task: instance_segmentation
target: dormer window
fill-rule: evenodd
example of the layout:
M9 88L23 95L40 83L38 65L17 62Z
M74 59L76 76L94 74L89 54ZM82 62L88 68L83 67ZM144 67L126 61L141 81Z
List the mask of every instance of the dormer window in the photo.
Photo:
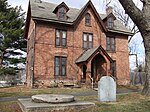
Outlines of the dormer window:
M66 20L67 18L67 14L65 14L69 11L69 7L63 2L57 6L54 10L54 11L52 12L56 14L58 19L61 20Z
M107 20L107 27L111 29L112 29L114 25L114 21L112 17L109 17Z
M88 12L85 16L85 25L89 25L90 27L91 23L91 17L89 13Z
M63 20L67 19L66 18L66 11L64 7L60 7L62 8L58 9L58 19Z

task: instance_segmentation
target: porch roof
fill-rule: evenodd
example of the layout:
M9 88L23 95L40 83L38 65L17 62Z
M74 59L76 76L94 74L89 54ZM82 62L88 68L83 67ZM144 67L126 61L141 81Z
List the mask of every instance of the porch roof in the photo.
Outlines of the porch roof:
M103 53L107 58L110 62L113 62L112 58L109 56L107 52L103 49L101 45L95 48L92 48L85 51L76 59L75 63L78 64L84 62L85 62L90 58L96 53L100 51L104 52Z

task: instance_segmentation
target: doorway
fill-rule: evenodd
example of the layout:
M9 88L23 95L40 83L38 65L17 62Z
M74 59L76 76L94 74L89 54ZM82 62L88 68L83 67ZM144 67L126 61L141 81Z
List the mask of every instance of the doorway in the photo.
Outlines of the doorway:
M91 77L93 78L93 82L95 82L99 81L101 77L106 75L107 72L105 71L107 70L106 67L106 61L102 55L101 54L97 54L99 55L96 55L93 59L91 63Z
M86 74L87 66L84 64L82 67L82 74L83 72L82 77L82 82L86 82Z

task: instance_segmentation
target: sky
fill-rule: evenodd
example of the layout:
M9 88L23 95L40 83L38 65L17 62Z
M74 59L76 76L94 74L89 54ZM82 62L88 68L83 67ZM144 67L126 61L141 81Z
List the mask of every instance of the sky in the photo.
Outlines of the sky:
M62 2L63 1L70 7L80 8L89 0L41 0L44 1L58 4ZM29 0L8 0L8 3L13 6L18 6L19 5L20 6L21 5L24 11L27 11L28 5ZM103 6L103 4L105 0L100 0L103 2L101 2L98 0L91 0L98 11L103 12L105 12L104 7L100 7L98 6Z
M145 56L144 49L142 41L143 43L143 41L139 32L138 34L136 34L133 38L131 42L131 45L135 47L136 45L136 48L137 52L136 52L138 55L139 64L143 64L145 59L144 56ZM64 1L69 7L79 8L79 9L86 4L88 0L41 0L44 1L49 2L57 4L59 4ZM27 12L28 4L29 0L8 0L8 4L14 7L17 6L21 6L25 12ZM99 13L105 13L105 1L110 1L108 0L91 0L95 7ZM130 68L134 68L136 67L135 64L135 56L130 56ZM118 0L112 0L111 6L114 6L121 8L123 7L119 4ZM142 8L142 4L141 4L140 0L133 0L137 6L141 9Z

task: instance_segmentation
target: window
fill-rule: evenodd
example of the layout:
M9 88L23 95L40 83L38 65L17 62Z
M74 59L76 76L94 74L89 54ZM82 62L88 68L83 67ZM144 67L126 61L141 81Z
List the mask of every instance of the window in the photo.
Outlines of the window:
M106 40L106 50L109 51L113 51L114 53L115 49L115 38L113 37L107 37Z
M67 58L66 57L56 56L55 59L55 76L66 76L66 62Z
M91 18L89 13L88 12L85 16L85 25L91 25Z
M107 20L107 27L109 28L113 28L114 23L113 22L113 18L111 17L110 16Z
M55 45L58 46L66 47L67 43L67 31L66 30L62 30L56 29L56 34Z
M115 60L111 63L110 64L110 68L112 72L112 76L116 77L116 61Z
M88 49L93 47L93 35L89 33L84 33L83 36L83 47L84 49Z
M63 20L67 19L66 18L66 9L65 11L64 7L63 7L59 9L58 12L58 19Z

